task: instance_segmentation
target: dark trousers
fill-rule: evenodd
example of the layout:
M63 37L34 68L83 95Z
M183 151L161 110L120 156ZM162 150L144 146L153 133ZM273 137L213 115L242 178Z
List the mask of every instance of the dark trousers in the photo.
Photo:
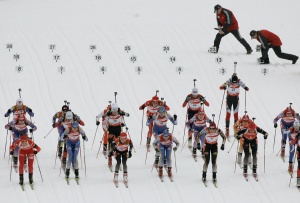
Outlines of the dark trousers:
M232 31L223 33L225 34L220 34L218 33L215 38L214 42L214 46L218 48L217 49L218 51L219 47L222 37L223 37L230 33L244 46L247 51L252 49L251 48L249 44L248 44L244 38L242 38L239 32L239 30L234 30Z
M280 58L288 60L293 60L297 58L297 56L291 54L283 53L281 50L281 46L276 46L272 47L272 48L277 56ZM267 59L269 59L268 54L269 48L263 48L262 46L261 50L262 54L262 58L269 60Z

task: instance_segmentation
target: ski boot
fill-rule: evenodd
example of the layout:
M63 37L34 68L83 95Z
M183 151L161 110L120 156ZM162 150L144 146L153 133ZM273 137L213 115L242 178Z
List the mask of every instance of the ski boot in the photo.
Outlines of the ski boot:
M246 54L249 55L254 51L250 48L250 49L247 50Z
M172 167L168 167L168 176L171 177L172 177Z
M252 170L253 177L255 177L256 179L257 175L257 170L256 172L257 168L257 165L252 164L254 165L251 167L253 167Z
M115 172L113 181L116 182L118 181L118 174L119 173Z
M23 174L19 174L19 183L20 185L24 185L24 179Z
M217 181L216 176L216 172L213 172L213 177L212 178L214 179L212 179L215 184Z
M192 147L192 137L189 137L188 140L188 148L191 149Z
M75 179L78 183L79 179L79 169L75 169Z
M33 184L33 173L29 173L29 183L32 184Z
M205 182L206 180L206 172L203 172L202 175L202 181Z
M242 157L242 153L238 153L237 163L240 165L241 165Z
M248 177L247 170L247 165L244 165L243 170L244 168L243 173L243 175L246 179Z
M193 158L196 158L196 148L193 148L193 150L192 154Z
M163 167L161 166L159 166L159 173L158 171L159 174L160 179L163 175Z
M66 169L65 173L65 177L68 181L70 173L70 169Z
M124 182L128 182L128 174L129 173L125 172L123 174L123 180Z
M290 162L288 167L288 171L291 176L293 172L293 163Z
M103 144L103 155L106 156L107 154L107 144Z

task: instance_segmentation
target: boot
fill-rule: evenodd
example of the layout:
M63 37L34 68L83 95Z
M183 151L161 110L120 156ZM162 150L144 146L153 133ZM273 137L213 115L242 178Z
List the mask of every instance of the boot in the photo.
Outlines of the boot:
M255 178L257 175L257 170L256 172L257 168L257 165L252 164L254 165L253 166L252 173Z
M254 51L250 48L250 49L247 50L246 54L249 55Z
M192 146L192 137L189 137L188 140L188 148L190 148L191 150Z
M79 179L79 169L75 169L75 179Z
M225 129L226 133L225 134L227 138L229 135L229 127L226 127L226 131Z
M115 172L113 181L117 182L118 180L118 174L119 173Z
M172 177L172 167L168 167L168 176L171 177Z
M242 153L238 153L238 157L237 162L240 166L241 165L242 157Z
M70 169L66 169L65 174L65 176L68 180L70 173Z
M213 182L214 182L218 181L216 179L216 172L213 172Z
M193 157L196 157L196 148L193 148Z
M107 144L104 144L103 147L103 155L106 156L107 152Z
M162 177L163 175L163 167L161 166L159 166L159 177Z
M247 165L244 165L243 170L244 168L243 173L244 177L247 177L248 176L247 171Z
M124 171L123 176L123 180L124 182L128 182L128 173L125 173Z
M296 64L297 61L299 57L297 56L292 60L292 64Z
M110 156L108 156L108 166L111 167L112 167L112 157Z
M293 172L293 163L289 163L288 170L288 171L291 175Z
M33 184L33 173L29 173L29 183L32 184Z
M206 172L203 172L202 175L202 181L206 181Z
M24 179L23 174L19 174L19 184L22 185L24 184Z

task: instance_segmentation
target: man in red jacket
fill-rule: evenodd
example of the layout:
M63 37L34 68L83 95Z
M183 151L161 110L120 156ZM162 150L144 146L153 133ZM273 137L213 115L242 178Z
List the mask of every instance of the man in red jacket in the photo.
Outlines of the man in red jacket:
M230 33L233 34L236 39L244 46L246 50L246 54L251 54L253 51L250 46L242 36L240 35L239 30L238 22L235 17L233 13L230 10L223 8L218 4L214 7L214 11L216 14L218 26L219 31L215 38L214 43L215 51L211 51L209 52L217 53L219 49L219 47L222 37L223 37Z
M277 56L280 58L288 60L292 60L292 64L296 64L297 61L299 57L291 54L284 53L281 51L281 47L282 43L279 37L275 34L267 30L261 30L257 31L253 30L249 33L252 39L257 39L261 44L261 49L262 57L259 58L258 61L261 64L267 64L271 63L269 61L268 52L270 48L272 48Z

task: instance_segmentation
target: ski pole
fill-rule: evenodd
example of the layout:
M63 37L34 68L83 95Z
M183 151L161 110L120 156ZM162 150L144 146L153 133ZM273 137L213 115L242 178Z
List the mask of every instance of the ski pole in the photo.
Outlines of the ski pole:
M7 129L6 139L5 144L4 158L5 160L6 151L7 145L7 141L8 131L10 130ZM8 124L9 122L10 114L8 117Z
M147 149L145 161L145 166L146 164L147 158L148 150L149 149Z
M54 128L53 128L43 137L45 138L51 133Z
M236 139L235 138L228 152L229 154L234 144Z
M142 139L143 125L144 113L144 109L143 109L142 122L141 135L140 145L141 145Z
M131 141L132 141L130 134L128 130L128 127L126 127L126 130L128 134ZM133 145L133 149L136 154L136 152L135 147Z
M56 153L55 163L54 168L54 170L56 166L56 162L58 155L58 150L60 146L60 142L58 142Z
M12 142L11 143L12 136L12 130L10 133L10 142L9 140L11 146ZM9 156L8 165L9 163L9 162L11 158L11 156ZM14 150L15 150L15 149L14 148Z
M106 137L106 133L105 131L102 137L102 140L101 140L99 148L97 154L96 158L98 158L98 157L101 147L104 137L105 135Z
M85 151L85 143L84 142L86 141L83 141L83 147L84 153L83 151L84 155L84 160L85 172L85 176L87 176L86 173L86 164Z
M297 152L295 151L294 155L293 162L292 164L296 163L295 162ZM289 185L290 188L291 181L293 177L293 170L292 168L292 173L289 175L291 175ZM294 146L294 151L296 149ZM293 164L293 166L294 166L294 165Z
M185 132L186 128L186 124L188 117L188 110L187 110L185 123L184 124L184 130L183 143L184 143Z
M39 170L42 181L43 183L43 179L42 175L38 161L36 154L35 156Z
M273 154L274 152L275 141L276 135L276 129L275 127L275 132L273 144Z
M98 128L99 125L97 125L96 131L94 137L91 150L93 149L93 147L96 135Z
M264 174L265 172L265 150L266 140L264 140Z
M114 92L115 102L116 104L117 102L116 97L117 93L118 92Z
M239 141L237 145L236 158L235 163L235 167L234 174L236 170L236 166L238 157L238 153Z
M220 111L218 121L217 126L218 128L219 124L222 108L225 94L225 90L224 90L222 102Z
M182 147L181 151L179 152L181 153L188 140L189 139L187 139Z
M82 157L81 150L82 152L81 148L81 144L79 149L80 155L80 157L81 169L83 168L82 163Z
M21 88L18 89L19 93L19 97L21 98L21 90L22 92Z

